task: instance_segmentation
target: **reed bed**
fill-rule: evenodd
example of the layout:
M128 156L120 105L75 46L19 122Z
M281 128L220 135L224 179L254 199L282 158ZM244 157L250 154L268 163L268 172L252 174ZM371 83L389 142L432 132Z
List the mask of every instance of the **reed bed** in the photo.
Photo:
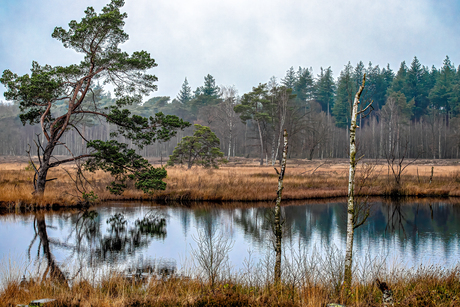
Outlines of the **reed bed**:
M176 201L243 201L247 202L270 201L276 199L277 175L272 166L258 166L250 162L230 163L217 169L206 169L195 167L190 170L179 167L168 168L167 187L165 191L157 191L151 194L145 194L131 186L120 196L110 194L105 188L111 179L108 174L101 172L85 174L90 183L85 187L87 191L93 190L97 194L100 201L115 200L160 200L165 202ZM460 167L453 162L449 165L435 165L433 177L431 177L431 165L427 163L409 166L402 176L400 185L396 187L394 178L383 161L376 163L371 173L366 170L366 164L361 164L357 172L357 180L361 194L372 196L400 195L405 196L431 196L456 197L460 196ZM33 171L27 169L28 163L0 163L0 202L4 206L48 206L52 205L67 206L75 205L81 198L81 191L76 191L75 184L67 174L75 172L72 166L65 166L65 169L52 169L48 177L58 179L48 182L44 196L38 197L32 195L33 189L32 185ZM296 161L288 161L284 182L283 199L295 200L341 197L347 196L348 165L346 160L331 161L327 163L320 161Z

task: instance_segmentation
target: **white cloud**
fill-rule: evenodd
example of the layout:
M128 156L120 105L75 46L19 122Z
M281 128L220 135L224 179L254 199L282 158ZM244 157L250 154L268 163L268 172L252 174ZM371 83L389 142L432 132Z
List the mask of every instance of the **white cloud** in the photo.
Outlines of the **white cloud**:
M197 0L160 0L156 1L138 0L128 0L124 9L128 14L125 28L131 39L123 47L129 51L142 49L149 51L160 65L152 71L159 79L159 91L153 95L168 95L175 97L186 76L193 88L202 84L204 75L211 73L219 84L236 85L241 94L274 75L281 78L290 66L313 67L315 75L319 73L319 68L331 66L336 76L349 60L354 64L361 60L366 64L370 61L383 67L388 63L396 70L402 60L409 62L416 55L423 65L440 67L445 56L449 55L454 63L460 64L458 52L460 45L450 19L443 19L444 9L432 9L438 4L431 0L410 0L406 1L386 0L329 0L317 1L293 0L289 1ZM75 2L54 0L50 1L23 0L2 10L7 19L0 22L3 34L0 39L0 70L8 68L21 73L27 73L33 59L43 64L62 65L78 61L79 57L50 38L54 26L66 26L71 19L80 19L86 6L93 5L98 12L107 1L85 1Z

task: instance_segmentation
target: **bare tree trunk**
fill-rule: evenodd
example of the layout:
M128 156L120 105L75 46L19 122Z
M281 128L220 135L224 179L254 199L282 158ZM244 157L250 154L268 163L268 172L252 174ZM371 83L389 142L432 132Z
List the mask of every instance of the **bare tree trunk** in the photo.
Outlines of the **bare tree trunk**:
M438 149L439 147L438 154L438 159L441 159L442 155L441 156L442 151L441 150L441 141L442 137L441 136L442 120L439 120L438 131Z
M283 184L283 180L285 172L287 155L288 145L288 135L286 130L284 130L284 144L282 158L281 166L281 170L279 173L278 187L277 192L277 196L274 213L274 223L275 245L275 268L274 272L275 278L275 284L279 285L281 278L281 271L282 249L282 237L281 214L281 210L280 205L282 197Z
M355 178L356 163L356 138L355 140L357 125L357 116L361 113L365 111L367 107L358 112L359 100L365 85L365 80L366 74L364 74L362 84L355 96L353 104L350 129L350 163L349 172L348 191L347 214L347 228L346 251L345 257L344 280L345 289L349 291L351 287L352 277L352 262L353 250L354 228L354 219L355 215L354 200Z
M231 155L232 151L232 128L230 125L229 132L229 137L228 148L228 152L227 159L229 159Z
M383 147L384 149L384 138L383 134L384 124L382 118L382 116L380 116L380 122L379 120L380 128L380 139L379 158L383 158L384 156Z
M263 141L262 134L259 121L257 121L258 128L260 141L260 166L263 166L264 154Z

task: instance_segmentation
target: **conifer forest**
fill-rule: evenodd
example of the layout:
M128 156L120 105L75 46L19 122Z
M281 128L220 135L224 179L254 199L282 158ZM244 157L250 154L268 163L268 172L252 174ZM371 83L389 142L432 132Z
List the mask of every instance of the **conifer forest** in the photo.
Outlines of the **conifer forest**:
M226 157L241 157L256 158L268 164L280 159L282 131L286 129L291 139L289 158L313 159L346 158L348 154L348 129L350 122L350 106L364 74L367 80L361 99L368 104L372 102L372 107L359 118L358 143L358 154L372 159L394 157L440 159L459 158L460 132L460 67L456 68L447 55L441 67L426 67L415 56L409 64L403 61L398 69L359 62L355 65L347 63L335 79L331 66L315 72L312 68L292 67L287 70L285 76L272 78L266 82L254 86L251 92L241 93L232 85L222 85L210 74L204 77L203 84L193 91L186 77L176 96L154 97L130 107L131 113L148 117L159 112L177 116L188 122L210 127L220 140L220 148ZM28 144L32 144L34 135L40 132L36 126L22 125L18 117L19 109L16 105L4 103L0 105L0 155L26 155ZM146 157L162 157L166 160L183 137L193 135L193 128L188 128L167 142L146 146L138 152ZM109 124L87 118L79 124L81 133L92 139L109 139L111 131ZM87 149L82 139L73 132L65 136L66 147L57 148L56 154L67 155L84 153ZM100 103L108 105L114 102L110 92L98 84L93 89L92 99L97 99Z

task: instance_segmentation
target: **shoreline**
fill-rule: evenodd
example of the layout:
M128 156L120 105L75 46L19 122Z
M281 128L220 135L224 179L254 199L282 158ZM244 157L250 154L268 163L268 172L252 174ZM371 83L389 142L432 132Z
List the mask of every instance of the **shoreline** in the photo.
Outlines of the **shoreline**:
M239 202L247 203L270 202L276 200L277 176L272 166L256 166L253 159L237 158L218 169L194 168L190 170L178 167L167 168L168 176L165 180L167 187L165 191L156 191L150 195L134 189L131 185L120 197L110 194L105 188L111 179L107 174L100 172L86 174L90 184L79 189L93 190L98 197L97 202L122 201L153 201L162 204L204 202L208 203ZM364 197L379 197L388 198L392 197L443 198L460 198L460 166L456 160L441 160L427 161L423 160L409 166L402 175L400 187L396 187L393 176L383 161L363 161L357 169L357 193ZM25 156L16 161L12 158L0 157L0 208L28 207L47 208L67 207L72 208L85 206L76 190L74 183L65 172L74 170L71 164L64 169L52 169L48 177L58 179L47 184L44 196L36 197L32 195L33 190L32 185L33 172L26 169ZM339 159L326 161L320 160L309 161L292 159L288 161L284 182L283 201L330 200L347 197L348 165L346 159ZM372 171L365 168L372 164ZM435 171L431 177L431 170Z

